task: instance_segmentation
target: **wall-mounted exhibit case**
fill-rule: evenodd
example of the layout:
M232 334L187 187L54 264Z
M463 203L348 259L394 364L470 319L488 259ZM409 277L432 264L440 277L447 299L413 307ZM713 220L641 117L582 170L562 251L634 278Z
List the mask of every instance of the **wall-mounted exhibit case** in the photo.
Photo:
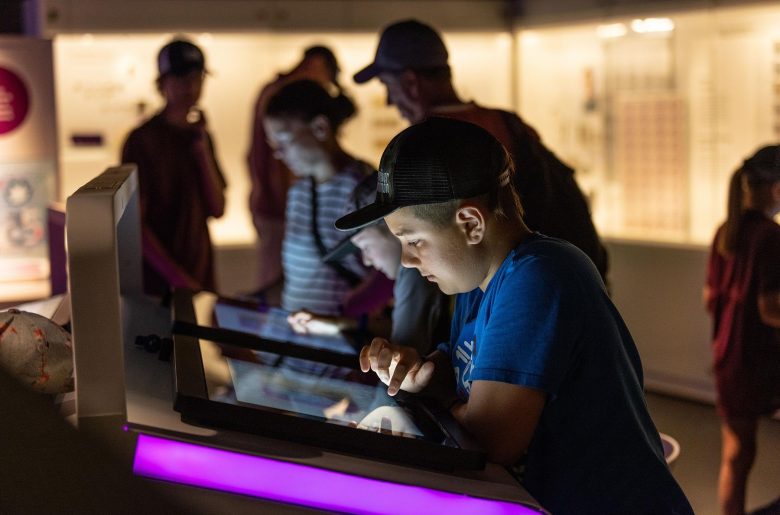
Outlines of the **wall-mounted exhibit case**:
M578 179L590 197L599 229L608 236L675 243L708 244L725 213L726 187L731 174L758 146L777 141L780 131L780 4L762 6L717 8L646 18L622 18L525 30L519 33L519 70L520 112L539 129L547 142L578 170Z

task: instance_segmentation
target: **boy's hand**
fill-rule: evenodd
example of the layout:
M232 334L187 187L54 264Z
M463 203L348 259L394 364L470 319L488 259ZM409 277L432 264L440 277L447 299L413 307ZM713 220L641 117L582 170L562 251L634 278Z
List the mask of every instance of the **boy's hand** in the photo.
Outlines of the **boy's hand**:
M397 435L412 434L419 434L419 430L407 413L401 408L390 406L381 406L368 413L359 423L355 423L355 427L366 430L373 431L385 434Z
M373 370L382 382L388 385L387 393L392 396L396 395L400 389L412 393L417 393L424 389L432 379L435 367L433 362L423 360L415 349L410 347L394 344L383 338L374 338L371 344L362 348L359 359L361 369L364 373Z
M332 318L313 314L307 311L303 310L287 316L287 320L294 332L301 334L332 335L338 334L340 329L338 322Z

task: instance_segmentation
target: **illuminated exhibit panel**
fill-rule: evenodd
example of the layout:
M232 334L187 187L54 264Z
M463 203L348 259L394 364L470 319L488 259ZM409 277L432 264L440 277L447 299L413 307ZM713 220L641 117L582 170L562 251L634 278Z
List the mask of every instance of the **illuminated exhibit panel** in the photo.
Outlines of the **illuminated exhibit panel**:
M378 80L357 87L352 81L352 74L373 60L379 33L200 33L187 35L204 49L208 73L201 102L214 138L218 158L228 183L226 215L211 222L213 238L216 244L250 243L256 237L248 213L249 180L245 158L249 147L254 103L261 86L296 64L306 47L315 44L329 45L335 52L342 68L340 81L358 105L358 115L344 126L341 141L347 150L375 165L388 141L406 125L394 107L386 105L385 90ZM144 34L58 35L55 40L56 79L63 194L67 195L103 169L117 162L124 139L130 130L161 107L161 98L155 87L157 51L174 35L161 33ZM512 37L510 33L458 33L444 33L450 52L456 86L466 99L475 98L488 105L511 107Z
M538 514L542 511L518 504L421 487L390 482L292 463L285 462L146 435L139 435L133 469L136 474L147 477L229 492L342 513L365 513L394 515L426 513L520 515Z
M780 67L780 8L760 6L744 8L720 8L639 19L630 18L520 31L519 36L520 112L540 133L549 146L577 169L577 178L590 198L597 226L607 236L665 242L707 244L725 215L726 189L731 172L758 146L776 141L780 134Z

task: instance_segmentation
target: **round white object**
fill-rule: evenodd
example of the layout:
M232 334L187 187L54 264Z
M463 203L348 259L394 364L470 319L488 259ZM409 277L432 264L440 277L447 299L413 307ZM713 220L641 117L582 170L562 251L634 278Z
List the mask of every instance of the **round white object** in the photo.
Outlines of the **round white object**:
M27 386L40 393L53 394L66 392L73 389L73 356L71 336L67 331L47 318L34 313L12 309L0 313L0 365Z

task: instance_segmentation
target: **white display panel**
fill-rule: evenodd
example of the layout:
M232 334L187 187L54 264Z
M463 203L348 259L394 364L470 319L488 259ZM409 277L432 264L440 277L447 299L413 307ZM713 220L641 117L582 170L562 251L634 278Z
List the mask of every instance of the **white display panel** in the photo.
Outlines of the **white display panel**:
M254 102L261 86L280 72L288 70L299 60L304 48L314 44L326 44L334 50L342 67L342 83L358 104L359 114L344 127L342 142L349 151L375 165L388 141L406 125L394 108L386 106L385 90L377 80L358 86L351 81L352 74L372 61L378 40L378 33L347 34L323 33L239 33L189 34L204 50L210 75L206 80L202 102L216 145L218 157L228 182L226 215L211 224L215 244L241 244L253 242L255 235L248 213L249 180L246 163ZM155 88L157 52L174 34L154 34L58 35L55 40L56 84L62 170L62 195L66 196L91 177L118 161L124 139L131 129L161 106L161 99ZM510 33L457 33L443 34L450 51L455 84L464 98L479 100L482 104L512 108L512 37Z

